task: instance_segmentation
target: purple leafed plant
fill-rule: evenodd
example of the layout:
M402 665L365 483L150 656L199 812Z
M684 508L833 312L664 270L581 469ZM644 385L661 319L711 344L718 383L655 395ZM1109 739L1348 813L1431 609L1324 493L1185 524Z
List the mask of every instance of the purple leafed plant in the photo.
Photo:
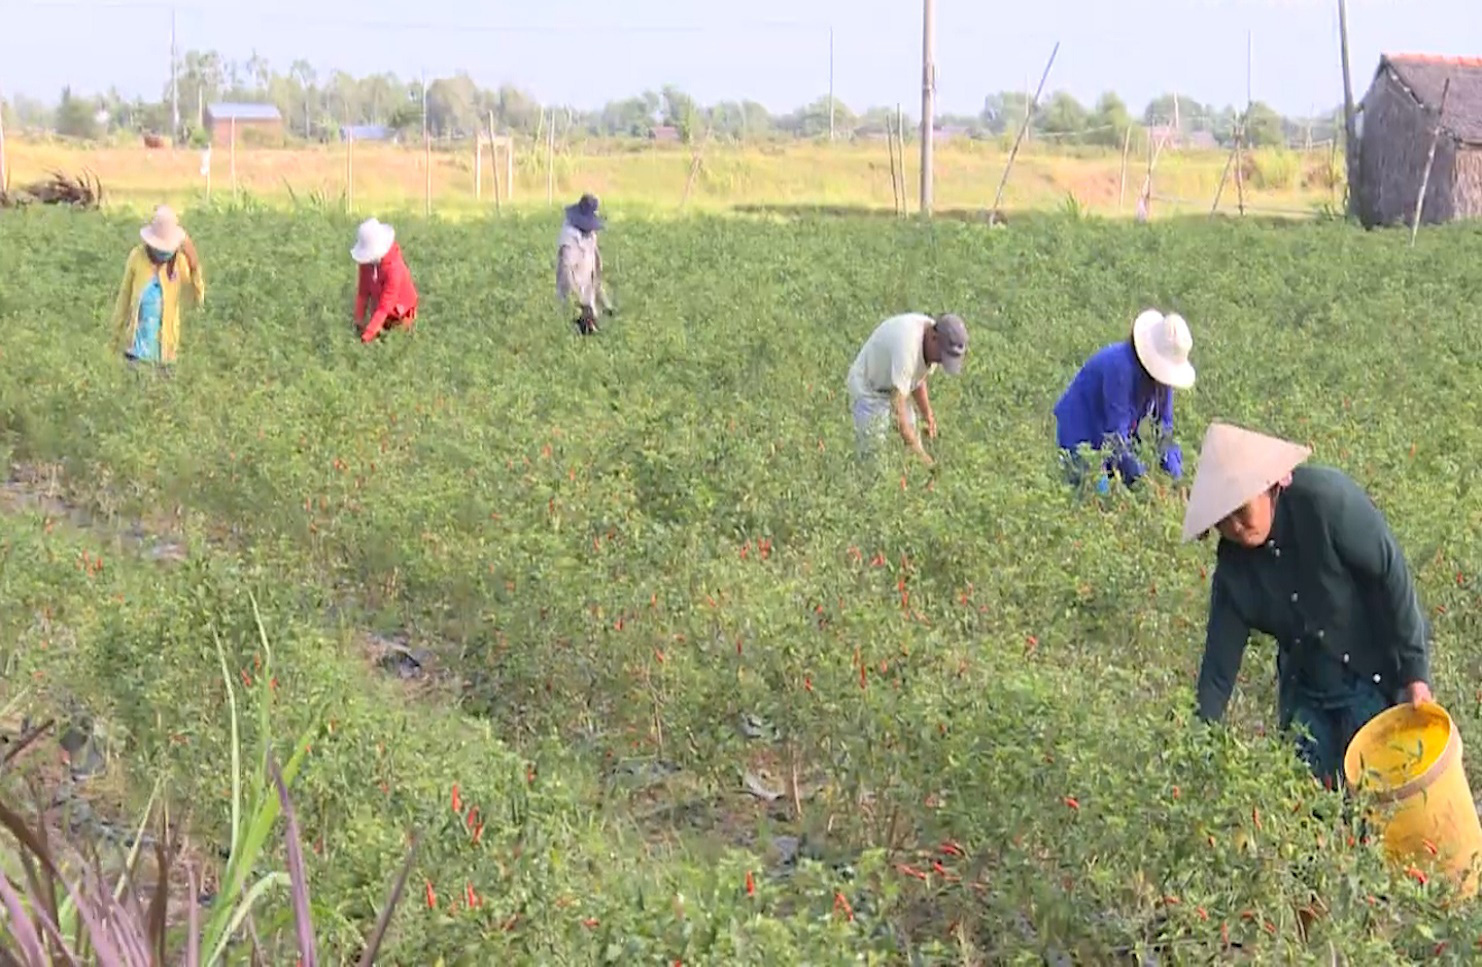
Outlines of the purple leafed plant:
M88 963L108 967L159 967L173 962L191 967L223 962L225 946L203 952L196 869L187 867L190 893L184 937L168 938L170 924L168 877L177 853L169 838L168 823L162 818L153 845L159 878L146 904L138 881L140 836L115 887L110 890L91 841L64 843L85 858L81 875L65 875L53 849L39 808L34 827L0 800L0 823L13 837L15 848L0 866L0 967L48 967ZM285 783L275 760L267 760L284 818L289 885L296 929L297 962L304 967L317 967L318 961L298 826ZM419 844L415 836L373 929L365 943L358 963L370 966L375 960L392 914L401 897ZM242 902L229 922L233 932L251 918L252 902ZM21 875L14 880L5 867L19 866ZM247 932L256 948L255 932Z

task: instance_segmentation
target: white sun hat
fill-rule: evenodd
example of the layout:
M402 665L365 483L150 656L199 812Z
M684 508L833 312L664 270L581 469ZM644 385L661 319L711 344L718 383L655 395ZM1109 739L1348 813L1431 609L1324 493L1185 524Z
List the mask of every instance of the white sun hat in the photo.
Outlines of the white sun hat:
M395 239L395 232L393 227L373 217L362 222L358 229L356 245L351 249L351 256L357 263L366 264L380 261L389 251Z
M1133 344L1139 360L1151 376L1160 383L1179 389L1188 389L1194 385L1196 371L1187 359L1192 347L1192 337L1186 321L1176 313L1166 315L1154 309L1147 309L1137 317L1133 325Z
M171 207L162 204L155 211L152 220L140 230L140 236L145 244L161 252L172 254L178 250L186 237L186 233L179 223L178 217Z
M1195 478L1186 509L1183 526L1183 541L1194 539L1240 508L1249 500L1279 482L1311 454L1310 448L1228 424L1215 422L1209 426L1201 445Z

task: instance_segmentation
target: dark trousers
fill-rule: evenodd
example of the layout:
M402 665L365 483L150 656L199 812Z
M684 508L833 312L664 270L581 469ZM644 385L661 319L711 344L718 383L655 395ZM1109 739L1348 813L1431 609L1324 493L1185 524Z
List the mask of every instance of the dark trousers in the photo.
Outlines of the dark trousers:
M1344 782L1343 759L1352 738L1363 725L1395 703L1390 695L1368 681L1354 681L1350 694L1337 701L1319 702L1297 692L1282 711L1283 726L1296 732L1296 751L1315 776L1331 788L1341 788Z

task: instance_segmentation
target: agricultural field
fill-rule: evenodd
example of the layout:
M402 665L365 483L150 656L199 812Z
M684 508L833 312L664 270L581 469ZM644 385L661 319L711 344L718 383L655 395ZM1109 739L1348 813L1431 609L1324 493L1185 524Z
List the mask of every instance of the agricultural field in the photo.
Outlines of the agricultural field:
M1186 481L1099 497L1073 493L1059 481L1050 408L1077 365L1149 304L1183 313L1194 328L1198 387L1178 398L1178 434L1190 458L1216 417L1307 442L1370 489L1406 547L1436 629L1436 692L1470 743L1482 734L1478 445L1476 229L1362 233L1341 223L1282 224L1204 218L1139 225L1064 214L1014 218L1008 227L870 218L613 217L603 245L619 316L585 340L553 303L554 216L394 222L424 298L417 329L362 348L351 332L353 217L245 208L186 211L208 278L206 307L187 318L180 366L169 380L129 371L107 351L106 317L139 222L132 216L35 209L1 214L0 454L11 470L0 500L0 722L86 715L105 769L75 789L101 818L134 826L159 782L207 869L229 834L232 699L247 750L268 742L282 761L306 733L309 748L291 788L324 962L353 962L416 829L422 845L380 961L399 964L1155 963L1469 962L1482 935L1482 914L1350 839L1337 796L1317 789L1274 729L1274 648L1252 644L1227 727L1197 727L1191 714L1213 548L1178 543ZM857 462L842 382L859 344L882 317L906 309L961 312L972 335L965 374L931 384L941 429L932 471L893 451L872 465ZM0 797L58 778L55 742L0 768ZM286 894L263 898L256 931L270 949L293 949ZM283 867L275 844L258 872Z

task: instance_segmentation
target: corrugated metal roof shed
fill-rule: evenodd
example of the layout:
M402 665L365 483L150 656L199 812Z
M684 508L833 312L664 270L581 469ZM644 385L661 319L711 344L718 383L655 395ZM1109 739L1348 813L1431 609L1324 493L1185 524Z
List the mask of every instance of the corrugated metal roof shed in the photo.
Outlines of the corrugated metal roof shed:
M372 140L385 140L390 138L393 133L390 128L384 125L369 124L345 125L340 128L341 138L352 138L359 141Z
M277 107L271 104L226 102L207 105L207 112L213 120L264 121L281 121L281 115Z

